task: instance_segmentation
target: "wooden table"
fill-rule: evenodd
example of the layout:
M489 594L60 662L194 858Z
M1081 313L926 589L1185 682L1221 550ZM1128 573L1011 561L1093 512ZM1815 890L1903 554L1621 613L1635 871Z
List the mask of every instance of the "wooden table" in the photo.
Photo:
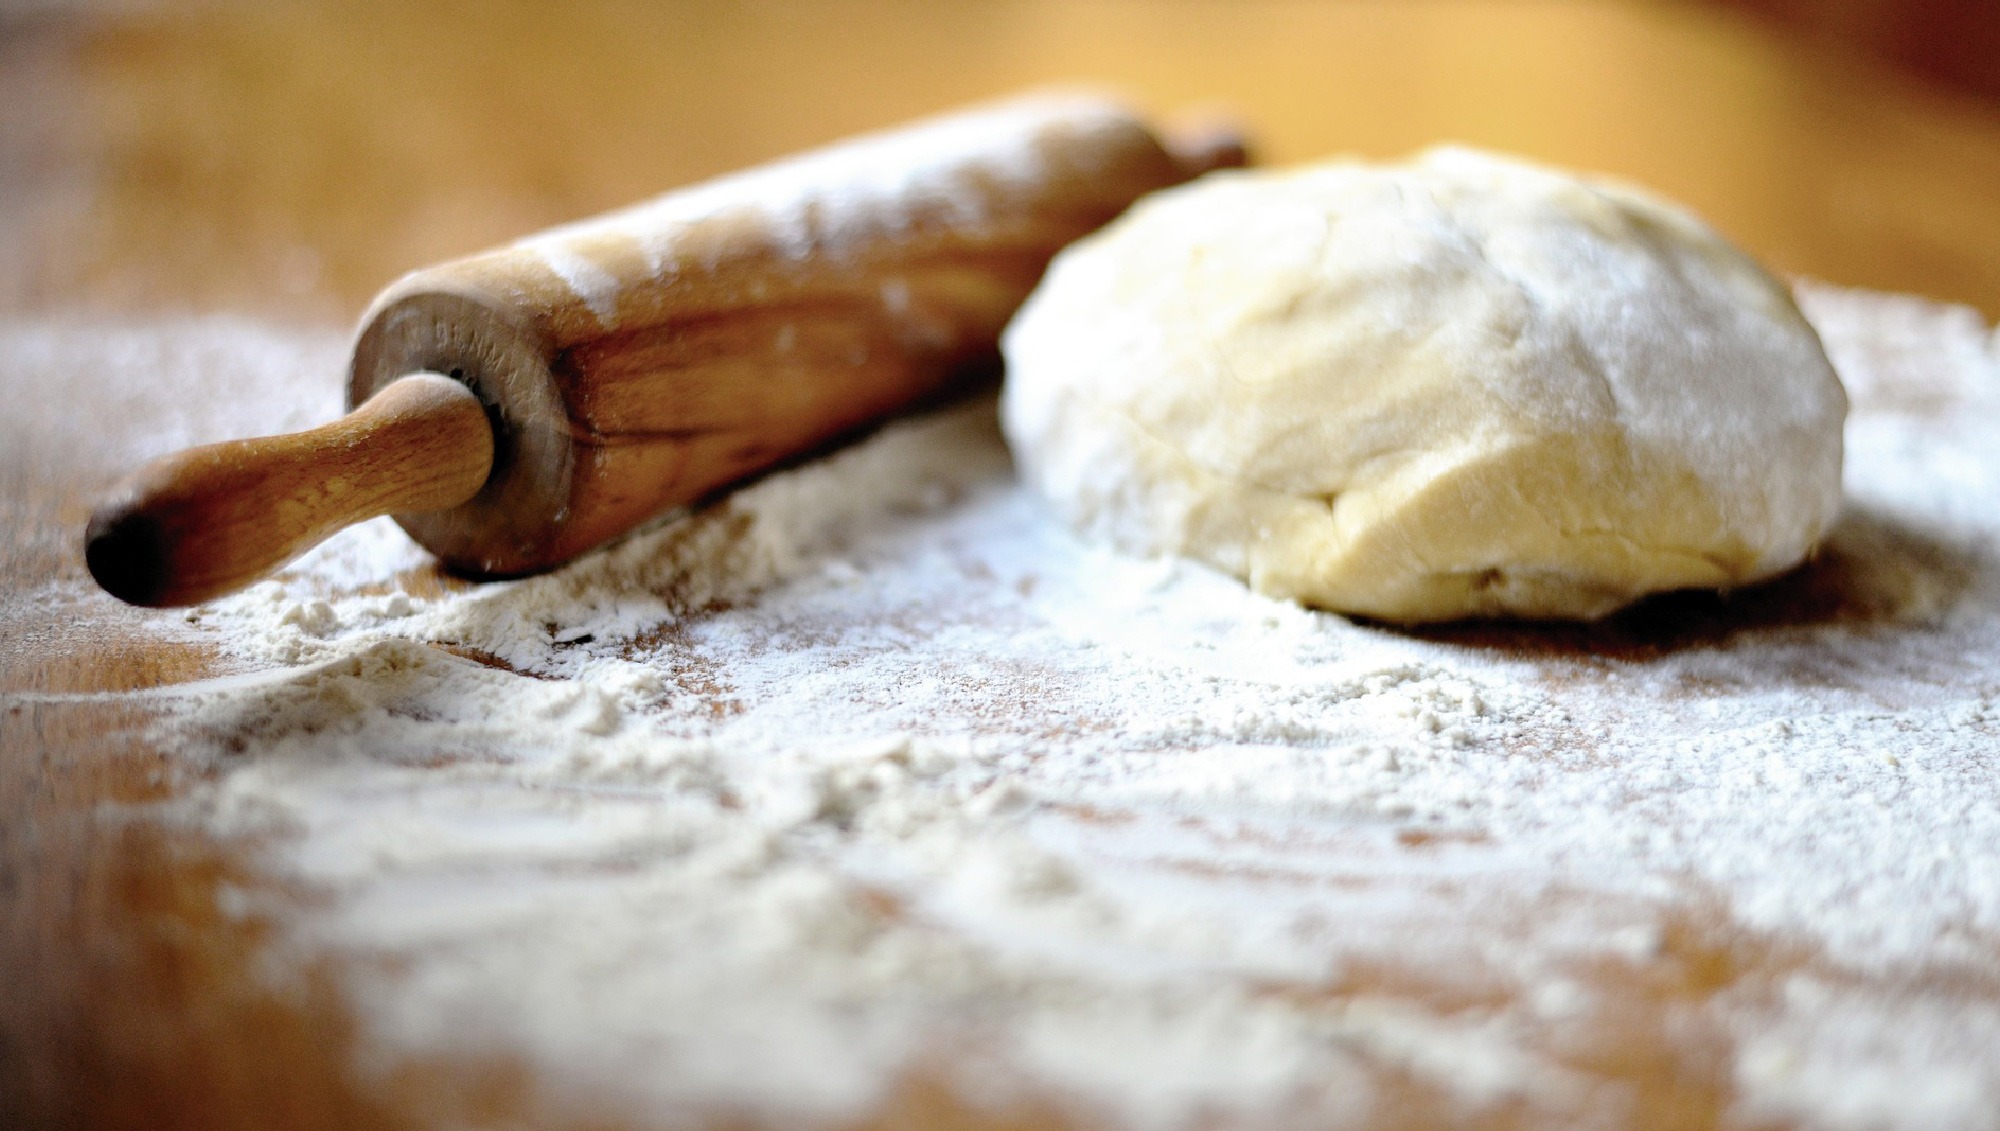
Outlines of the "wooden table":
M222 311L329 339L383 282L410 267L838 135L1026 85L1081 78L1122 88L1159 111L1220 102L1253 126L1265 160L1284 163L1342 150L1385 155L1447 137L1625 175L1687 202L1780 269L1858 286L1913 291L2000 312L2000 109L1935 93L1834 50L1787 43L1746 19L1694 7L1508 3L1391 5L995 2L511 4L467 12L379 1L18 15L0 22L0 307L14 352L0 362L0 968L0 1127L383 1127L503 1121L521 1093L508 1064L416 1063L364 1088L348 1069L354 1029L331 957L283 991L252 975L270 925L218 913L218 886L258 884L250 847L174 822L156 806L185 786L143 736L145 700L120 693L212 673L214 657L158 635L173 615L130 611L87 587L76 546L88 499L138 457L161 449L156 414L191 404L176 440L220 438L199 379L54 366L20 360L40 329ZM1710 1126L1729 1100L1726 1076L1693 1074L1637 1047L1607 1072L1637 1085L1651 1126ZM882 1126L982 1125L946 1097L915 1092L882 1119ZM1634 1001L1699 996L1756 970L1715 968L1683 985L1634 988ZM1413 1096L1404 1121L1439 1115Z

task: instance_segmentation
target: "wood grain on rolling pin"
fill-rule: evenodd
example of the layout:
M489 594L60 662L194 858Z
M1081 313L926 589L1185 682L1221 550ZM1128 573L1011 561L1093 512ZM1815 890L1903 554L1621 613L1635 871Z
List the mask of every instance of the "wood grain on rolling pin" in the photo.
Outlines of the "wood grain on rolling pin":
M444 372L470 383L495 417L499 446L493 477L475 499L453 510L397 517L409 532L452 566L479 574L514 574L549 567L616 536L661 510L688 501L938 390L970 361L990 355L998 334L1058 249L1113 218L1141 194L1242 159L1240 146L1220 135L1171 149L1128 111L1107 99L1068 95L1025 98L858 140L716 181L407 276L375 300L356 345L348 397L353 405L412 370Z

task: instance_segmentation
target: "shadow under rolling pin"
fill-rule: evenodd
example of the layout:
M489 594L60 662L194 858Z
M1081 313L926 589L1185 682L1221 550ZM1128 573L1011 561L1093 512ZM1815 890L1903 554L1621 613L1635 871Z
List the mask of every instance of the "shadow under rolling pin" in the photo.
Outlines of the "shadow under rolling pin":
M349 370L349 417L310 432L212 445L158 459L118 485L90 518L85 560L101 587L133 605L194 605L251 584L349 524L388 514L453 570L482 577L513 576L554 567L644 521L938 391L971 362L993 355L999 333L1059 249L1112 219L1143 194L1246 159L1240 135L1219 127L1162 138L1117 102L1086 95L1035 95L918 123L730 176L404 277L379 296L363 319Z

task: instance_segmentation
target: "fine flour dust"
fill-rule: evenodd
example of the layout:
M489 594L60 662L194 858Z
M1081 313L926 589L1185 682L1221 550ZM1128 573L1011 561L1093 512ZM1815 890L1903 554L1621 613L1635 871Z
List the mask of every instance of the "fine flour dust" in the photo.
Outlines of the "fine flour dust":
M1636 1049L1728 1096L1728 1117L1832 1128L2000 1128L2000 588L2000 358L1970 312L1882 296L1810 288L1802 296L1852 394L1846 512L1819 562L1771 587L1725 599L1671 597L1604 626L1393 631L1263 598L1198 565L1117 557L1079 543L1016 484L988 402L893 424L859 444L653 526L547 577L437 591L418 552L386 521L350 530L272 582L189 613L193 630L253 671L174 695L163 733L212 779L197 802L217 827L263 837L271 869L316 895L279 919L296 952L341 954L372 1055L495 1053L534 1064L542 1101L797 1124L856 1120L917 1079L999 1112L1029 1102L1119 1127L1364 1125L1413 1088L1463 1116L1505 1108L1540 1126L1622 1126L1644 1114L1605 1048ZM1697 978L1732 962L1757 976Z

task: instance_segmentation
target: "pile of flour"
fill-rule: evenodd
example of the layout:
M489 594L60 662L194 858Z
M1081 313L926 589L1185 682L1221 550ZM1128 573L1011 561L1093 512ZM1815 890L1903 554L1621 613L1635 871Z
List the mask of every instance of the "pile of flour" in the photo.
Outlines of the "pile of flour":
M661 522L553 575L504 584L441 586L387 522L352 529L273 582L187 614L192 628L252 672L175 692L163 736L212 777L198 804L221 828L265 835L271 869L316 893L279 920L292 954L340 954L374 1057L500 1055L534 1065L538 1103L651 1117L692 1113L793 1125L860 1119L916 1080L998 1113L1026 1103L1117 1126L1368 1125L1416 1097L1444 1112L1511 1111L1533 1126L1611 1125L1643 1115L1648 1097L1615 1081L1649 1073L1712 1085L1732 1116L1828 1127L2000 1128L2000 557L2000 355L1975 315L1914 301L1814 288L1803 296L1852 394L1847 513L1821 563L1771 589L1722 600L1674 597L1594 629L1493 628L1415 635L1298 609L1189 563L1124 559L1078 543L1015 483L987 402L895 424L846 450ZM257 892L230 890L228 911L277 914Z

